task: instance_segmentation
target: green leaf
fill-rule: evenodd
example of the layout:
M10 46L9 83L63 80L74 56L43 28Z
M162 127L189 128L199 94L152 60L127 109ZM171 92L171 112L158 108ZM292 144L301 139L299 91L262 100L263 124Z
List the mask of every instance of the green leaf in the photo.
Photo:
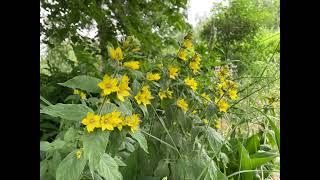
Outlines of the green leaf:
M50 143L46 141L40 141L40 150L43 151L48 151L52 149L53 148L51 144L52 143Z
M249 153L250 154L256 153L260 145L260 142L258 134L255 134L253 135L249 138L248 139L246 143L246 146L245 147Z
M154 175L160 177L169 176L169 171L168 162L164 159L163 159L159 161L157 166L154 172Z
M63 83L57 83L60 85L71 88L76 89L80 89L89 92L96 93L98 93L102 90L96 85L103 80L97 78L85 75L79 75Z
M101 158L97 167L97 171L100 175L106 179L111 180L122 180L122 176L120 172L119 171L117 162L109 155L105 153L101 156Z
M76 135L77 135L77 131L72 127L70 127L66 132L64 136L64 140L68 142L73 141L71 140L75 139Z
M63 104L59 103L55 105L51 105L46 107L41 110L40 109L40 113L47 114L54 117L59 117L63 119L72 121L76 121L80 122L87 114L88 112L92 112L94 111L90 108L82 104Z
M93 173L95 168L98 166L100 159L103 154L104 153L108 143L109 139L109 132L101 131L99 130L92 133L86 133L84 136L83 140L84 156L89 162L88 164L91 172Z
M142 111L144 115L144 119L145 117L147 119L149 116L149 114L146 106L142 105L139 105L139 107Z
M86 160L82 155L78 160L76 156L76 151L78 150L76 150L72 152L63 159L59 165L56 172L56 180L79 180L79 179L86 164Z
M207 131L208 135L208 138L209 144L212 149L215 153L218 153L220 150L223 144L224 139L217 131L210 127L209 126Z
M251 160L251 165L252 169L254 169L272 160L278 156L278 155L273 153L267 152L258 152L250 156Z
M63 148L66 143L66 142L60 139L58 139L54 140L51 144L52 145L54 150L60 149Z
M118 165L119 166L126 166L126 164L119 158L121 157L115 156L114 159Z
M217 170L217 180L228 180L227 176L224 174L219 170L218 172Z
M275 134L275 136L276 142L280 153L280 130L279 129L272 120L268 117L269 122Z
M116 110L118 111L118 108L115 104L111 103L107 102L109 103L105 103L102 107L101 112L102 115L105 114L112 112Z
M239 142L238 143L238 150L240 157L240 170L250 170L252 169L251 164L251 162L249 154L243 145ZM241 176L243 179L244 180L253 180L253 173L251 172L245 172L247 173L242 173Z
M145 137L141 132L140 130L138 131L137 131L134 133L130 132L130 134L139 144L142 149L147 153L149 153L148 151L148 147L146 138Z
M47 171L48 169L48 164L47 160L44 160L40 162L40 178L42 178Z

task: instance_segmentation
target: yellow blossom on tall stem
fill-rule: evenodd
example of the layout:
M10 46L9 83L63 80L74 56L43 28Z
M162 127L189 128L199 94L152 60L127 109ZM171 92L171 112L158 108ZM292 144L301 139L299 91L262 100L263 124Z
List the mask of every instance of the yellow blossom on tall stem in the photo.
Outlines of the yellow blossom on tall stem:
M158 94L161 100L162 100L162 99L167 97L166 93L161 90L160 90Z
M188 60L187 59L186 55L187 56L185 49L181 48L180 49L178 53L178 58L184 61Z
M135 97L136 100L139 106L142 103L145 107L147 104L151 104L150 100L154 98L152 95L150 89L149 91L149 86L143 86L143 87L139 93L138 91L138 93Z
M200 63L199 63L195 61L191 61L189 64L190 69L194 72L193 73L199 72L198 71L200 68Z
M128 76L124 75L123 75L118 87L117 94L118 99L123 102L124 101L124 97L129 96L130 96L130 94L129 90L131 90L131 88L129 86L129 80Z
M130 68L134 70L136 70L140 68L140 62L138 61L129 61L124 63L124 67Z
M168 69L169 71L169 78L172 79L176 79L176 78L178 75L179 68L171 66L170 65Z
M180 99L180 97L177 101L177 106L181 108L184 112L187 112L188 108L188 104L186 103L184 99Z
M221 101L217 101L216 104L219 109L220 112L227 112L227 111L229 107L229 105L225 100L221 99L219 100Z
M111 94L113 92L114 92L118 91L118 87L117 84L118 80L115 78L111 78L106 74L103 79L99 84L98 82L98 86L102 89L102 96L105 96Z
M119 61L119 60L123 60L124 59L123 54L123 53L120 47L118 47L115 49L111 47L108 47L109 54L111 59Z
M101 127L100 120L100 116L96 115L92 114L94 113L88 112L86 117L82 120L82 124L86 125L87 130L88 132L92 132L95 128L97 128Z
M183 47L188 49L192 48L192 40L190 39L185 39L183 42Z
M147 73L146 79L152 81L157 81L161 78L159 73L153 73L155 74L151 73Z
M137 131L140 123L141 121L138 115L136 114L131 115L133 116L127 116L125 119L125 124L130 127L130 128L133 133Z
M186 85L188 85L194 92L197 88L197 82L193 79L195 78L189 78L189 77L184 80L184 81Z
M193 60L198 63L202 62L201 61L200 55L197 53L195 53L193 57Z
M206 100L208 101L212 101L210 99L210 96L205 93L202 93L201 96L202 97Z
M101 127L103 131L106 129L110 131L113 131L116 126L120 131L122 129L122 125L123 119L120 115L121 115L121 112L116 111L112 111L114 112L108 113L106 114L101 117Z
M228 92L230 99L235 100L236 100L238 96L237 95L237 91L232 89L228 91Z
M76 156L78 160L79 158L80 160L82 152L79 150L76 152Z

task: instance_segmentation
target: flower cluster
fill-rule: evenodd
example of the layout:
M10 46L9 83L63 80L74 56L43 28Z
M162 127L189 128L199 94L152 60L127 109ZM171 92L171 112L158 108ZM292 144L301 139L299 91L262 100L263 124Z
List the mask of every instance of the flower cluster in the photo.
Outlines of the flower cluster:
M81 96L80 97L80 99L84 100L87 99L86 96L87 95L83 92L79 90L75 89L73 93L73 94Z
M149 91L149 86L143 86L142 88L135 97L136 100L139 106L142 103L145 107L147 104L151 104L150 100L154 98L152 95L150 89Z
M161 100L165 98L167 98L171 99L172 98L172 94L173 92L168 89L170 88L167 88L166 91L164 91L160 90L158 94Z
M192 70L194 74L198 72L200 69L200 65L201 59L199 55L200 54L195 53L192 59L192 61L190 61L189 66L191 70Z
M102 116L96 115L90 112L88 112L87 116L82 120L82 124L86 125L87 131L90 132L94 131L95 128L101 128L103 132L104 131L107 130L112 131L116 128L120 131L122 130L124 126L129 126L132 132L138 131L137 130L141 121L138 115L134 114L130 116L126 116L126 117L121 116L121 112L115 111L113 111Z
M233 81L228 79L231 76L230 71L226 66L222 67L221 67L218 73L218 79L219 81L217 85L217 97L215 98L215 102L220 112L225 112L228 110L229 106L229 105L226 99L227 99L228 96L231 100L236 100L237 98L237 87L238 87L237 83Z
M112 92L116 92L117 94L117 96L120 101L124 101L124 97L129 96L130 96L130 94L129 90L131 90L131 88L129 86L129 80L128 76L124 75L122 77L119 83L117 78L111 78L110 76L106 74L103 79L98 85L102 90L101 94L102 96L106 96L112 93Z

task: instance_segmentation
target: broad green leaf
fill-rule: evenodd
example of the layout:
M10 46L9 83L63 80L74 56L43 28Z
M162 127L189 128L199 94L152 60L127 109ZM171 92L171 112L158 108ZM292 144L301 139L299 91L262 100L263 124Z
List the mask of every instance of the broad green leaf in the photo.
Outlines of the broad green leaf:
M260 145L260 142L258 134L255 134L250 137L248 139L246 143L246 146L245 147L249 153L250 154L256 153Z
M224 139L217 131L210 127L209 126L207 131L208 135L208 138L209 144L212 149L215 153L218 153L220 150L223 144Z
M43 175L44 177L44 175L48 169L48 164L47 160L44 160L40 162L40 179L41 179Z
M251 165L252 169L254 169L272 160L278 156L278 155L273 153L267 152L258 152L250 156L251 160Z
M79 180L79 179L86 164L86 159L82 156L78 159L77 160L76 153L77 149L69 154L62 160L57 169L56 174L56 180Z
M169 175L169 171L168 162L164 159L163 159L159 161L157 166L154 172L154 175L157 176L162 177L167 176Z
M118 108L115 104L107 102L108 103L106 103L102 106L101 113L102 115L112 112L116 110L118 110Z
M51 144L54 150L60 149L63 148L66 143L66 142L60 139L55 139L57 140L54 140Z
M224 174L219 170L217 172L217 180L228 180L227 176Z
M280 153L280 130L279 129L275 124L269 117L268 119L270 124L275 134L275 136L276 142Z
M52 149L53 148L51 144L52 143L50 143L46 141L40 141L40 150L43 151L48 151Z
M48 173L54 177L56 176L56 172L57 168L58 167L60 162L61 162L62 158L59 152L60 151L54 151L53 155L51 160L48 161Z
M97 167L97 171L100 175L106 179L111 180L122 180L122 176L120 172L119 171L117 162L109 155L105 153L101 156L99 163Z
M251 170L252 168L251 164L251 160L249 154L243 145L239 142L238 143L238 150L240 157L240 170ZM242 173L241 176L243 179L244 180L253 180L253 173L251 172L245 172L247 173Z
M92 112L94 111L90 108L82 104L63 104L59 103L55 105L51 105L46 107L41 110L40 109L40 113L47 114L54 117L60 117L60 118L72 121L76 121L80 122L86 116L88 112Z
M149 114L146 106L142 105L139 106L139 107L142 111L144 115L144 119L145 117L147 119L149 116Z
M138 131L137 131L134 133L130 132L130 134L139 144L142 149L147 153L149 153L148 151L148 147L146 138L145 137L141 132L140 130Z
M88 164L91 172L93 173L95 168L98 166L100 159L103 154L104 153L108 143L109 139L109 132L99 130L94 132L85 134L83 140L84 156L89 162Z
M64 136L64 140L68 142L73 140L76 136L77 135L77 131L72 127L70 127L66 132Z
M103 80L101 80L97 78L85 75L79 75L63 83L57 83L60 85L71 88L76 89L84 90L85 91L94 93L98 93L101 91L97 84L102 81Z
M119 158L121 157L115 156L114 159L118 165L119 166L126 166L126 164Z

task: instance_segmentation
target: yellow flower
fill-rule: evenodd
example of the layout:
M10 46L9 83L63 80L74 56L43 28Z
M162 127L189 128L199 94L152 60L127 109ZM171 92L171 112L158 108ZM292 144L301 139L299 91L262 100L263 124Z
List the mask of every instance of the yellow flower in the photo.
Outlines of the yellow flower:
M207 125L209 123L207 119L203 119L204 123Z
M150 89L149 91L149 86L143 86L142 90L135 96L135 98L139 106L142 102L144 105L145 107L147 104L151 104L150 100L154 98L151 94Z
M221 67L220 72L219 70L219 75L221 76L225 76L224 77L229 75L230 72L228 68L226 67Z
M212 101L210 99L210 96L205 93L202 93L201 96L202 97L206 100L208 101Z
M128 76L124 75L123 75L118 87L117 94L117 96L120 101L124 101L124 97L129 96L130 96L130 94L129 90L131 90L129 86L128 87L129 81L129 80Z
M93 128L97 128L101 127L100 120L100 116L96 115L92 114L94 113L88 112L86 117L82 120L82 124L86 125L86 127L88 132L91 132L95 129Z
M197 113L197 110L193 110L191 114L193 114L193 115Z
M201 59L199 55L199 54L195 53L193 57L193 60L198 63L202 62L201 61Z
M186 61L187 60L186 56L187 56L185 49L181 48L178 53L178 56L181 60Z
M76 156L78 160L79 158L80 160L82 152L79 150L76 152Z
M190 69L192 69L193 73L199 72L198 71L200 68L200 63L199 63L195 61L191 61L189 64Z
M168 89L170 88L167 88L167 90L163 92L161 89L158 94L161 100L164 98L170 98L171 99L172 98L172 94L173 92Z
M98 82L98 86L103 90L102 92L102 96L105 96L110 94L110 93L118 91L118 87L117 84L118 80L115 78L111 78L106 74L103 79L104 80L99 83Z
M177 102L177 106L180 107L185 113L188 109L188 105L185 101L184 99L178 99Z
M215 123L215 125L216 129L220 129L221 128L221 124L219 120L218 119Z
M81 99L86 99L86 94L83 92L78 90L74 90L73 94L78 94L79 95Z
M103 131L106 129L112 131L113 131L116 126L120 131L122 128L123 123L123 119L121 116L120 118L121 112L113 111L113 112L105 114L105 115L101 117L101 127Z
M74 94L80 94L80 91L75 89L73 93Z
M147 80L156 81L157 81L161 78L159 73L153 73L155 74L151 73L147 73L147 77L146 75Z
M169 65L168 71L169 69L169 75L170 79L175 79L178 75L179 68L174 67L170 66Z
M190 39L185 39L183 42L183 47L184 47L188 49L192 48L192 40Z
M118 47L115 49L111 48L113 47L108 47L109 54L111 59L116 60L121 60L125 59L123 57L123 53L120 47Z
M232 90L236 90L238 87L237 83L233 81L229 80L226 81L228 88L228 89Z
M228 92L229 96L232 100L236 100L237 98L237 91L235 90L229 90Z
M135 133L133 132L137 131L139 125L141 121L138 115L136 114L131 115L133 116L127 116L125 119L125 124L130 127L132 132Z
M130 51L135 52L136 52L140 50L140 48L135 48Z
M172 95L173 91L170 91L168 87L166 91L167 92L165 92L168 98L171 99L172 97Z
M161 90L160 90L158 94L161 100L162 100L162 99L167 97L166 93Z
M138 61L129 61L124 63L124 67L130 68L134 70L136 70L140 68L140 62Z
M162 68L163 66L163 65L159 63L160 64L157 64L158 69L159 68Z
M195 78L189 78L189 77L184 80L184 81L186 85L188 85L194 92L197 88L197 82L193 79Z
M218 102L216 102L220 112L226 112L228 110L229 106L229 105L225 100L222 99Z

